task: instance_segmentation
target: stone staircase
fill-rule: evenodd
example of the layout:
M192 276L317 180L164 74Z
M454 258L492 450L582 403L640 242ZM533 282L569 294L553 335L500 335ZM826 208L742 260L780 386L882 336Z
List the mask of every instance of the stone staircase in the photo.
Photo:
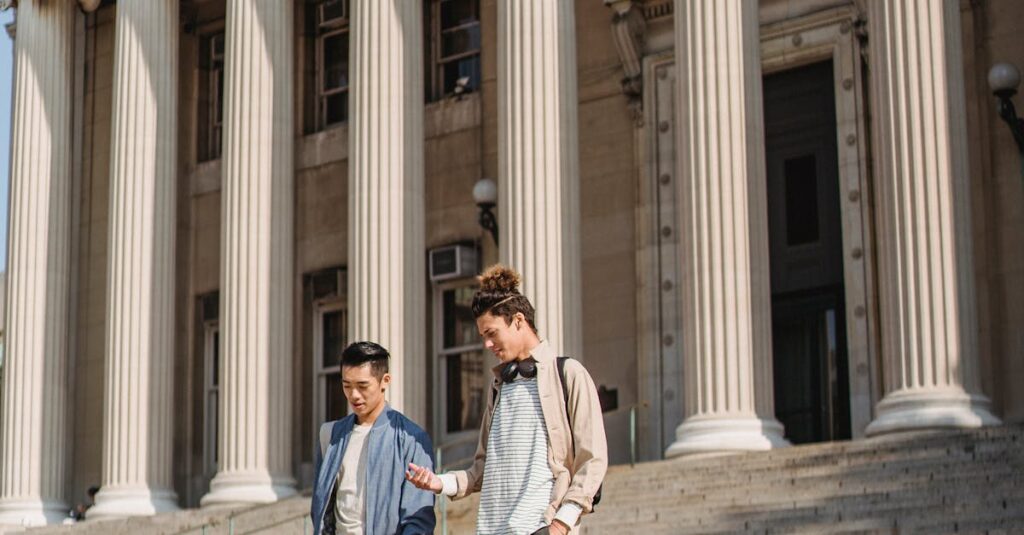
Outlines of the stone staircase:
M611 468L605 481L603 500L595 513L584 518L583 534L784 533L1020 533L1024 534L1024 426L1017 425L970 431L926 432L855 441L810 445L758 453L692 457ZM122 535L130 533L208 535L274 534L295 535L311 533L307 515L309 498L305 495L266 506L225 510L191 510L142 519L100 521L30 530L30 534ZM476 496L445 504L449 534L474 533ZM442 533L440 514L437 533Z
M644 534L727 533L1024 533L1024 426L1008 426L981 430L954 432L927 432L863 440L794 447L767 452L697 457L611 467L604 483L603 498L595 513L584 518L582 532L586 535L640 533ZM449 527L452 533L472 533L476 501L449 503Z

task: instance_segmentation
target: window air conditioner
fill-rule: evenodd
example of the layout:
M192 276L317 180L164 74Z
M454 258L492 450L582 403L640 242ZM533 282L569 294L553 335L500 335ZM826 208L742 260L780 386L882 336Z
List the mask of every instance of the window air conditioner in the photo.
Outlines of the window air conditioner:
M435 282L468 277L476 275L477 269L477 252L474 247L466 245L451 245L434 248L429 251L429 273L431 282Z

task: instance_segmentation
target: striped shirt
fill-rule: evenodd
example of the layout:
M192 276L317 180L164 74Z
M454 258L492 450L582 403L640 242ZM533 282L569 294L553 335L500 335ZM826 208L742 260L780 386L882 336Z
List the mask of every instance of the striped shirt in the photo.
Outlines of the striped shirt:
M548 461L548 439L538 391L536 379L518 378L515 382L503 384L495 408L489 436L477 525L477 533L483 535L530 534L546 525L544 514L551 503L554 480Z

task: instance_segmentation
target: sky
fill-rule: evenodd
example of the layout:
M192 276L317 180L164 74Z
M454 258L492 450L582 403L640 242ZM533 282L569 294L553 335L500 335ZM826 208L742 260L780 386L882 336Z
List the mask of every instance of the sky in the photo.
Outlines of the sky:
M13 84L13 44L4 26L13 20L13 10L0 12L0 271L6 271L7 257L9 171L10 167L9 160L11 147L10 140L11 127L10 123L12 109L11 96Z

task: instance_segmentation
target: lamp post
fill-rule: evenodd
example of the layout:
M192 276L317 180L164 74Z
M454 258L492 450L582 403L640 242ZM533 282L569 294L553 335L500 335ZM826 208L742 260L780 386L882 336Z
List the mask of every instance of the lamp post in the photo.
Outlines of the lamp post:
M476 182L473 188L473 197L480 209L479 220L480 226L486 230L490 231L496 246L498 243L498 226L493 210L496 204L497 198L497 186L494 180L489 178L482 178Z
M1008 124L1021 156L1021 173L1024 178L1024 120L1018 117L1011 99L1016 93L1020 82L1020 71L1011 63L998 63L993 65L988 74L988 81L990 88L999 101L998 108L999 115Z

